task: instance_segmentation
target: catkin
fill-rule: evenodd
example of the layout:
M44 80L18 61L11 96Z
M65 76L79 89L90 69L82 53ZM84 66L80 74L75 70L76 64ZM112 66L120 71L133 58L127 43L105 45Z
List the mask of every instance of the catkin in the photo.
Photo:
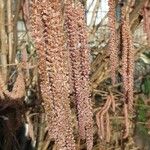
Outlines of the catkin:
M124 138L127 138L129 134L129 126L128 113L133 113L134 94L134 49L133 40L131 34L132 34L130 28L129 20L129 16L130 15L126 14L125 7L123 7L122 10L122 29L121 27L122 33L122 74L123 80L124 100L124 106L125 124L125 128L126 126Z
M74 100L77 106L78 114L78 115L79 133L82 139L85 139L85 123L83 119L82 109L83 107L81 91L82 91L81 82L81 76L80 59L79 42L79 37L77 33L78 33L78 26L76 21L77 17L77 13L75 7L72 3L67 3L65 9L65 25L67 32L67 47L69 50L70 55L71 73L71 79L72 83L71 84L69 84L73 86L72 91L74 98Z
M86 26L84 16L84 11L83 6L79 3L74 4L69 0L65 6L65 20L63 20L62 9L60 0L51 1L42 0L32 1L30 12L31 10L31 33L37 53L38 57L38 64L39 78L41 97L43 101L48 123L49 123L48 128L50 135L50 137L55 139L58 148L66 150L75 150L75 143L73 135L72 122L71 115L71 111L69 103L69 97L72 93L77 109L78 115L79 133L82 138L86 139L87 145L87 149L91 150L93 146L93 116L91 103L90 96L90 92L91 92L89 83L90 65L90 52L88 46ZM64 29L66 30L67 41L65 41ZM62 23L65 22L65 28Z
M80 3L78 3L76 7L78 8L78 12L77 12L79 17L78 22L78 26L79 42L80 46L81 64L81 72L82 82L81 80L83 90L83 94L84 100L83 100L85 104L85 108L83 110L85 114L86 125L85 127L86 131L86 135L87 149L92 149L93 143L93 121L92 117L93 117L92 109L90 95L91 95L90 82L89 78L90 70L90 52L88 44L88 36L85 18L85 12L82 4Z
M107 119L107 123L109 123L108 120L108 116L107 112L108 114L108 111L112 103L112 98L109 94L107 97L106 103L105 104L97 114L96 117L96 121L98 128L98 134L100 138L100 139L104 139L106 137L107 140L108 138L105 134L105 130L104 123L105 119L104 121L104 117L107 113L107 117L105 118ZM107 133L109 131L107 127Z
M125 102L124 104L124 108L122 109L124 109L125 123L125 133L123 137L124 139L128 138L129 134L129 121L128 110L128 106Z
M70 54L71 81L73 82L69 85L73 85L72 91L74 95L74 101L75 101L78 113L79 134L82 139L86 139L87 144L87 148L88 150L92 149L93 143L93 121L92 116L93 116L91 107L90 92L89 78L90 68L90 52L88 47L87 34L86 26L84 17L85 17L83 6L79 3L74 4L69 2L70 3L66 3L65 12L65 24L67 36L67 46L69 50Z
M131 112L133 111L133 102L134 96L133 98L134 78L134 51L133 40L131 34L129 22L129 17L130 16L126 15L125 10L126 9L122 8L122 47L122 54L123 52L122 59L122 72L123 82L124 94L124 98L126 102L127 104L128 102L128 107Z
M144 21L143 19L144 23L144 30L147 36L147 40L149 45L150 43L150 12L149 7L150 9L150 4L149 0L147 0L144 5L143 12L143 17Z
M113 0L109 0L108 3L109 7L108 16L108 21L110 33L109 45L110 61L111 77L113 86L116 82L116 74L118 63L118 52L117 41L116 43L117 39L116 26L116 17L115 12L116 14L115 7L115 1Z
M50 112L46 115L51 117L46 117L46 119L51 125L51 127L53 127L52 122L54 115L52 115L52 110L53 112L52 105L51 90L49 85L48 78L46 60L46 46L44 37L43 32L44 34L44 28L43 23L41 19L42 9L42 4L41 6L42 1L38 0L39 1L31 1L30 8L30 12L31 12L29 25L28 25L30 28L31 37L33 38L34 46L35 46L38 57L38 75L39 87L40 95L43 102L44 100L45 111L48 112ZM53 138L53 133L51 135Z
M69 91L68 78L67 74L68 69L66 65L67 57L67 51L64 45L64 39L62 19L61 4L59 0L54 1L39 1L32 6L34 11L36 6L38 11L32 16L37 18L36 23L34 22L34 18L33 19L33 29L35 24L36 32L39 35L33 36L36 42L35 44L37 49L39 60L39 75L41 90L42 98L43 96L44 105L47 117L48 127L50 137L55 139L58 148L65 150L75 150L75 143L73 135L72 123L71 116L71 112L69 104ZM35 34L34 30L31 31ZM48 99L47 94L49 97ZM40 39L37 38L40 37Z
M123 82L124 92L125 96L127 96L128 88L128 73L127 75L128 71L127 73L128 69L128 42L127 38L128 34L127 31L128 33L127 28L127 23L125 19L125 9L122 8L122 29L121 27L122 31L122 40L123 38L122 44L123 48L122 53L122 70Z

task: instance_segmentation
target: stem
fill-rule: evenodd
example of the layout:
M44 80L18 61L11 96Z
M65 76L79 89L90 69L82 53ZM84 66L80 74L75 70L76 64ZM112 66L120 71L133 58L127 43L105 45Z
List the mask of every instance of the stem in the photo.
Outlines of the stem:
M12 41L13 37L12 28L13 30L12 17L12 0L7 0L7 16L8 30L8 44L9 58L9 62L11 63L13 51L13 45Z
M15 61L16 52L17 48L18 41L17 26L18 19L21 6L21 4L22 0L16 0L15 17L14 15L13 25L14 23L13 30L14 40L13 51L12 52L11 63L14 63Z
M2 72L4 76L4 80L6 83L7 75L7 35L5 29L5 7L4 7L5 5L4 0L0 0L0 35L1 43L0 47L1 51L0 50L1 54L1 57L0 55L2 67Z

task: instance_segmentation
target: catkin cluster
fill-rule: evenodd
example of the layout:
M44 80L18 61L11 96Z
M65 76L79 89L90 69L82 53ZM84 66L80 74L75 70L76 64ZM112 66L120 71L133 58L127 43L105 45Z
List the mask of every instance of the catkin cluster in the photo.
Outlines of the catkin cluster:
M122 71L121 71L123 83L124 103L124 111L126 128L125 133L125 138L128 137L129 131L129 125L128 114L129 112L133 112L133 102L134 96L133 98L134 90L133 92L134 84L134 48L131 30L130 31L129 17L129 13L125 12L127 11L125 6L123 6L121 10L121 44L120 42L122 52L121 55ZM116 72L118 61L118 56L117 39L115 25L115 17L116 19L115 12L116 12L115 5L115 1L113 0L109 0L109 8L108 17L110 32L110 38L109 43L111 68L112 84L114 84L116 80ZM102 134L103 137L103 131L101 134Z
M39 77L41 96L44 102L45 111L46 111L49 130L50 136L55 139L56 142L59 149L70 150L75 150L75 143L73 135L72 123L71 118L71 112L69 104L69 96L70 92L74 92L74 100L75 100L78 112L79 132L82 138L86 138L87 144L87 149L91 150L93 143L93 126L91 104L89 96L90 96L89 75L90 70L89 56L90 58L87 40L86 26L84 16L84 10L81 4L77 4L76 9L72 4L66 5L65 20L66 24L67 38L67 50L65 44L63 26L62 13L61 8L61 4L59 0L53 1L43 1L39 0L37 1L32 1L31 10L31 34L34 40L35 48L37 49L38 59L38 63ZM73 13L72 15L69 13ZM72 89L71 91L68 89Z
M31 15L30 21L31 33L37 53L38 57L38 61L39 83L40 87L41 97L44 103L44 106L47 117L48 127L50 137L55 139L58 149L69 150L75 150L75 143L73 133L73 128L71 116L71 109L69 103L70 99L69 98L70 94L73 94L74 101L76 104L78 115L79 133L81 137L87 141L87 149L91 150L93 145L93 128L92 111L90 97L89 75L90 71L90 54L88 46L87 37L86 26L84 16L84 10L80 2L75 5L70 0L65 6L65 11L64 20L63 20L61 0L55 0L51 1L41 0L34 1L32 0L30 9ZM66 39L64 32L64 23L65 21Z

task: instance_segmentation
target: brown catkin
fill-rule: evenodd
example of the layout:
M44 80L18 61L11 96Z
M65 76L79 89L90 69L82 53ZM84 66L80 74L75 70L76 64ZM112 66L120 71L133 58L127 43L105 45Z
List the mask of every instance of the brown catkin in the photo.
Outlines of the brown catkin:
M73 150L75 149L75 143L73 135L72 127L71 112L69 104L69 91L68 78L67 74L68 69L66 65L65 59L67 58L67 50L65 49L64 40L63 25L61 8L61 4L59 0L56 1L43 3L43 9L42 16L43 24L45 28L44 33L45 42L47 47L46 54L46 60L47 70L49 78L49 82L51 86L52 95L54 114L55 115L54 122L55 125L53 131L54 129L54 136L58 146L60 149ZM51 134L51 129L49 133Z
M111 105L112 101L112 99L110 95L108 95L107 98L105 105L103 106L101 110L97 113L96 117L96 121L98 128L98 132L100 139L104 139L105 137L105 133L104 120L104 116L107 112L108 114L108 111Z
M149 45L150 43L150 4L149 0L147 0L144 5L143 12L144 26L144 30L147 35L147 40Z
M130 28L129 20L129 16L130 15L126 14L125 7L123 7L122 10L122 74L123 80L124 98L124 106L125 124L125 133L124 138L127 138L129 134L129 122L128 115L129 113L133 113L133 109L134 95L134 47L133 43L132 34Z
M129 111L132 112L133 110L133 102L134 96L133 98L134 78L134 50L133 41L130 28L129 21L129 16L125 13L125 9L123 6L122 11L122 47L122 72L123 82L124 94L124 98L126 102L128 105Z
M74 100L77 106L78 114L79 132L81 138L85 139L85 129L84 114L81 113L83 113L82 110L84 107L83 96L81 92L82 92L81 77L81 71L80 62L81 60L79 48L79 43L78 28L77 19L78 15L74 5L72 3L68 3L66 4L65 19L65 24L67 32L67 46L69 50L70 54L71 73L71 77L73 88Z
M109 110L111 106L114 113L115 111L115 100L113 95L112 94L111 92L109 96L108 94L107 97L106 101L104 105L101 109L96 115L96 123L98 127L98 134L100 139L102 140L106 140L106 142L110 142L111 136L111 132L110 121Z
M61 0L49 1L44 1L39 0L35 1L32 1L32 3L30 11L32 12L31 21L31 32L37 52L39 61L38 69L39 71L39 77L40 89L42 98L47 116L47 122L51 123L49 124L48 128L51 138L54 138L59 149L68 150L75 150L75 143L73 135L71 112L69 102L69 95L72 91L77 108L78 114L79 132L81 137L85 139L86 138L87 145L87 149L91 150L93 146L93 123L92 116L93 118L90 96L89 76L90 70L90 54L88 46L87 37L86 26L84 16L84 11L83 7L80 3L76 6L71 3L71 1L66 5L65 20L65 28L67 31L67 50L65 47L63 20L62 21L63 17L61 7Z
M79 19L77 19L78 21L78 26L79 42L80 46L81 64L81 74L82 79L81 83L83 90L84 103L85 107L83 110L85 114L86 125L85 127L86 131L87 149L92 149L93 143L93 121L92 117L93 117L92 109L90 95L91 93L89 76L90 72L90 51L88 45L87 29L86 25L85 16L85 12L83 7L81 3L78 3L76 7L77 7Z
M108 21L110 33L109 45L110 61L111 77L113 86L116 82L116 74L118 63L118 52L117 41L116 43L117 39L116 26L116 17L115 13L116 13L115 5L115 1L113 0L109 0L108 3L109 7L108 16Z
M93 146L93 122L92 115L93 117L92 110L90 96L89 74L90 72L90 52L88 47L87 34L85 19L84 9L80 2L75 4L70 2L66 2L65 13L65 24L67 36L67 46L70 52L70 58L71 82L72 80L71 84L69 84L73 86L72 91L74 95L74 101L75 101L78 113L79 134L82 139L86 138L87 146L87 150L91 150Z
M31 28L31 35L34 40L34 45L37 51L36 50L38 57L38 68L39 78L41 94L43 99L49 99L47 93L48 92L46 84L48 79L46 71L46 59L45 48L45 44L43 36L44 28L43 30L43 25L41 19L40 13L41 13L42 8L40 4L41 1L39 0L35 2L33 1L31 1L31 16L30 20Z
M127 96L128 88L128 76L127 72L128 66L128 45L127 34L128 36L127 29L127 23L125 19L125 10L126 9L122 8L122 29L121 27L122 33L122 40L123 38L122 45L123 48L122 53L122 68L123 84L124 92L125 96Z
M44 30L43 23L41 19L42 8L41 3L43 2L39 0L37 1L31 1L30 8L31 13L30 18L30 22L28 26L30 27L31 37L33 38L34 46L35 46L38 57L38 76L39 74L38 80L39 78L40 92L41 93L40 95L42 99L43 103L44 101L45 111L49 113L46 115L51 117L46 117L47 123L48 121L51 125L51 127L53 127L52 122L54 115L50 114L52 113L52 104L51 92L48 80L47 70L46 61L46 49L45 40L43 34ZM51 131L51 136L53 136L53 134Z
M129 104L128 108L129 106L129 111L133 112L133 105L134 95L133 97L134 93L134 47L133 43L132 34L130 30L129 21L129 15L127 19L128 25L128 29L127 27L128 31L128 35L129 33L128 38L129 36L128 41L129 48L128 55L128 91L129 89L128 94L128 98Z

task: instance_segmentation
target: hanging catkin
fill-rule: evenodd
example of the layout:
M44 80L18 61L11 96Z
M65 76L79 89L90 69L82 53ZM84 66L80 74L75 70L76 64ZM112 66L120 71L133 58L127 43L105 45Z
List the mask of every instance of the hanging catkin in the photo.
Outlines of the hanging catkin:
M108 114L108 110L109 110L111 105L113 102L112 101L113 97L110 95L108 95L107 98L106 102L99 112L97 113L96 117L96 121L98 128L98 134L101 140L103 140L106 136L106 140L110 139L109 138L109 136L110 135L105 135L105 129L104 125L105 119L104 121L104 117L107 113L106 119L108 127L107 125L106 127L107 129L106 130L108 134L110 134L110 129L108 129L109 124L108 117L109 119L107 112Z
M127 27L128 31L129 36L128 34L129 37L128 40L129 51L128 52L128 89L129 89L128 93L129 109L132 113L133 109L133 105L134 97L133 98L134 92L134 48L133 43L132 34L130 30L129 21L129 16L127 19L128 25L128 29Z
M66 6L65 18L66 24L65 26L67 30L67 50L65 47L64 32L61 7L61 0L49 1L43 1L39 0L37 1L32 1L31 9L31 18L32 36L34 40L35 47L37 50L39 61L38 67L39 73L40 88L43 101L47 116L47 121L51 120L48 127L50 135L55 139L58 149L71 150L75 150L75 142L73 136L71 116L71 112L69 104L69 99L70 89L74 96L78 112L79 132L82 138L86 139L87 145L87 149L91 150L93 145L93 123L92 116L93 116L91 107L90 94L89 78L90 68L90 55L88 47L86 27L84 16L84 10L80 2L76 7L69 3Z
M71 150L75 149L75 146L73 138L72 129L71 116L71 112L69 106L69 101L68 78L66 73L67 69L64 61L66 52L66 50L64 46L63 29L62 19L61 4L59 0L51 2L47 8L47 4L44 6L50 11L44 12L43 16L45 27L45 31L47 34L47 40L46 38L47 46L47 59L49 78L50 78L53 94L53 99L54 107L56 115L56 127L57 125L56 139L60 147L60 148L64 148L67 150L71 149ZM50 15L51 12L54 15Z
M116 14L115 7L115 1L113 0L109 0L108 3L109 7L108 16L108 21L110 33L109 46L110 60L110 64L112 84L114 85L116 82L116 74L118 63L118 53L117 40L116 25L116 17L115 12Z
M132 37L130 27L129 20L129 16L130 15L126 14L125 7L123 7L122 10L122 29L121 27L122 33L122 74L123 80L124 100L124 106L125 124L125 133L124 138L127 138L129 134L129 123L128 114L133 112L133 104L134 96L133 98L134 90L133 92L134 84L134 49Z
M92 149L93 141L93 121L92 116L93 118L92 109L90 95L90 82L89 78L90 70L90 51L88 45L88 43L87 38L88 40L87 34L85 18L85 12L83 6L80 4L82 3L78 3L76 7L78 12L77 12L79 19L77 19L78 21L78 26L79 42L80 48L81 62L80 66L81 64L81 83L83 90L83 99L85 107L84 108L85 117L84 120L86 120L86 121L85 127L86 131L87 149Z
M33 36L36 42L35 45L37 49L39 58L39 74L41 90L41 94L43 95L43 99L46 112L47 116L47 121L49 122L48 127L50 137L55 139L58 149L69 150L75 150L75 142L73 136L71 116L71 112L69 104L69 90L67 73L68 69L66 67L67 56L67 51L64 46L64 39L62 19L61 4L59 0L54 1L39 1L32 6L34 11L36 6L37 10L33 15L33 27L37 29L36 30L32 30L33 34L36 31L36 36ZM45 92L49 95L49 100L46 96ZM34 17L37 18L35 22ZM48 85L44 84L48 82ZM37 38L40 37L40 39Z
M125 96L127 96L128 88L128 73L127 75L128 71L127 73L128 69L128 41L127 39L128 35L127 31L128 33L127 28L127 23L125 19L125 11L123 8L122 13L122 40L123 38L122 43L122 48L123 46L122 55L122 68L123 84L124 92Z
M90 87L90 82L89 78L90 70L90 52L88 44L88 39L87 34L88 36L87 30L85 18L85 13L83 5L81 3L77 3L77 12L79 19L77 17L78 23L78 28L79 40L81 60L80 59L81 63L81 83L83 90L83 96L84 106L83 110L85 114L85 118L84 118L86 123L85 126L86 131L86 135L87 149L92 149L93 141L93 121L92 116L93 118L92 109L90 95L91 92Z
M46 63L46 47L45 40L43 35L44 31L44 28L43 23L41 19L42 7L41 5L42 1L40 0L36 1L31 1L30 9L31 13L30 18L30 22L28 25L29 28L30 26L31 37L33 38L34 46L35 46L38 57L38 72L39 78L38 76L39 81L40 91L40 95L43 101L44 101L45 110L47 113L48 111L47 116L50 116L49 119L47 117L48 122L51 124L51 128L53 126L52 124L54 115L50 114L52 113L52 96L48 80L47 70ZM51 135L53 135L52 133Z
M133 95L134 77L134 49L132 37L130 29L129 20L129 14L128 16L125 12L125 8L123 6L122 11L122 72L123 82L124 94L124 98L126 102L128 105L128 109L131 111L133 111Z
M32 38L34 39L34 45L37 51L36 50L38 57L38 68L39 78L41 94L43 99L47 99L48 98L47 93L47 88L45 84L46 84L48 77L47 78L46 67L46 62L45 45L43 36L44 28L42 24L40 13L42 8L41 7L40 2L39 0L35 2L33 1L31 1L31 11L30 24L31 30L30 28Z
M145 4L143 10L144 26L144 30L147 35L147 40L149 45L150 43L150 1L148 0L145 2Z
M90 56L87 39L87 34L85 21L84 16L84 11L83 6L79 3L73 4L75 3L69 3L69 1L66 5L65 10L65 25L67 32L67 46L70 52L71 76L71 81L72 81L70 85L73 85L73 89L74 99L77 108L78 114L79 133L81 138L84 139L86 138L87 146L88 150L92 149L93 141L93 126L91 105L90 98L89 74L90 70L90 64L89 59L90 61Z
M84 139L85 139L85 123L83 119L83 115L85 114L82 114L83 103L82 103L83 101L81 93L82 89L81 80L81 75L80 60L81 60L79 48L79 41L78 30L77 17L77 12L73 3L68 3L66 4L65 13L65 21L67 33L67 46L69 50L70 54L71 73L71 78L72 83L71 84L69 84L73 86L72 91L73 89L72 93L74 94L74 100L77 106L78 114L79 132L80 136Z

